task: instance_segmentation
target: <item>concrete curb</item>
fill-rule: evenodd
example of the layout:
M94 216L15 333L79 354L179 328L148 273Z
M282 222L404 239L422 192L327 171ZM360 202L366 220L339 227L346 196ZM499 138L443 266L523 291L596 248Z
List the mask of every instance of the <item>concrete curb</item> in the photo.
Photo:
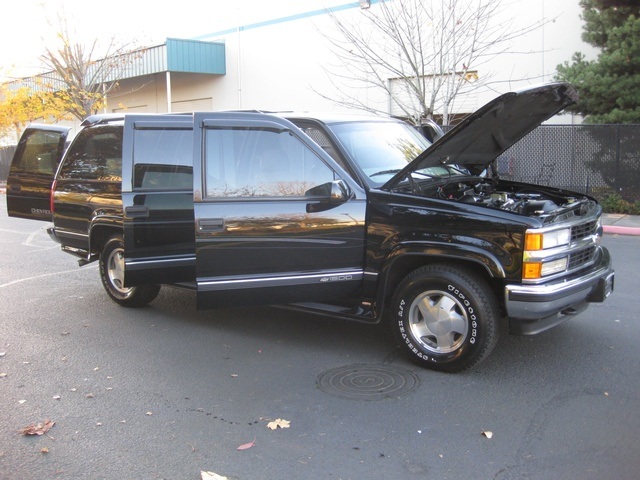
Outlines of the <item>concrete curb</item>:
M612 234L627 235L640 235L640 228L632 227L628 227L608 225L603 226L604 233Z

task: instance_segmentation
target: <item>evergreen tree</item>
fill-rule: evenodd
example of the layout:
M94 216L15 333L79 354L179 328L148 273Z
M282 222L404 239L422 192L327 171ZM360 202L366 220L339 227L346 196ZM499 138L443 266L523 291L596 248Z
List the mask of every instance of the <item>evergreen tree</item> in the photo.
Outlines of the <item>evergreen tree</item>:
M585 115L587 123L640 123L640 0L579 0L583 11L582 19L585 23L582 36L583 40L601 50L597 60L588 61L582 53L575 53L571 63L567 62L557 67L557 79L570 82L575 85L580 96L579 102L571 109L575 112Z

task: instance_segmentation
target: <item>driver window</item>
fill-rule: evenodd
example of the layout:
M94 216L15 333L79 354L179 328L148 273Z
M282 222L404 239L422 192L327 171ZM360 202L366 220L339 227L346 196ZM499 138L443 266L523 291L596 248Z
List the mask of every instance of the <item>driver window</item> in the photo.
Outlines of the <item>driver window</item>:
M205 131L205 190L207 198L239 198L304 197L310 189L334 180L334 172L300 140L289 132L255 128L210 128Z

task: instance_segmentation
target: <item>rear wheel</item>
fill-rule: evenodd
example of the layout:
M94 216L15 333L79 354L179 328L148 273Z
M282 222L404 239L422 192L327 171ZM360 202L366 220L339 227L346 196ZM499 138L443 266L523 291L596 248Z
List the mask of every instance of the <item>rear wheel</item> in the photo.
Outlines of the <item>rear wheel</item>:
M149 285L130 287L124 287L124 242L121 235L113 235L106 243L99 258L100 275L104 288L111 299L122 306L131 307L139 307L144 306L156 298L160 289L160 285Z
M422 366L435 370L450 372L457 372L469 368L483 360L492 350L497 342L500 311L495 296L483 278L467 269L442 265L429 265L416 270L405 278L399 286L392 305L392 327L399 345L412 360Z

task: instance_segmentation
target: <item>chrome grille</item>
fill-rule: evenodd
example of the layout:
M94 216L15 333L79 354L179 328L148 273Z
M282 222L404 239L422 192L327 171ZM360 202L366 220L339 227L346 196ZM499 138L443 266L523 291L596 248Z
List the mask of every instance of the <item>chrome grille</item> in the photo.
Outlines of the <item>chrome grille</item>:
M593 246L588 248L575 252L570 255L569 260L568 270L571 271L579 268L592 262L597 248Z
M586 222L582 224L576 225L571 228L571 242L576 241L589 236L596 233L598 224L597 220L591 220L593 221Z

